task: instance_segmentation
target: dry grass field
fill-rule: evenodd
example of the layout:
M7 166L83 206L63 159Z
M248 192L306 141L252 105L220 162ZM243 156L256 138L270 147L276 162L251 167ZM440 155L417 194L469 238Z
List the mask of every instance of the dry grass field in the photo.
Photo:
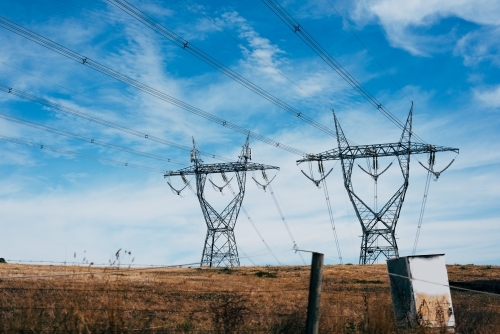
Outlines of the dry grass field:
M146 332L169 333L304 333L310 269L306 266L264 267L243 267L235 269L176 268L153 269L92 268L81 266L65 266L0 264L0 332L53 333L69 332L80 333L131 333ZM353 265L336 265L324 267L321 307L320 333L426 333L424 328L398 329L394 323L386 265L361 266ZM452 289L452 295L459 333L500 333L500 297L462 291ZM500 266L450 265L448 269L450 281L459 286L499 293L500 283ZM46 276L58 274L62 276L13 278L17 276Z

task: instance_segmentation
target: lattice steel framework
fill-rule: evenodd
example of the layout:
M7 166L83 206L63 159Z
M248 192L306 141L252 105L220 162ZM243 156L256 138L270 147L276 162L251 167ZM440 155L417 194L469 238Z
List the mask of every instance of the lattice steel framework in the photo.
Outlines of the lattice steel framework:
M387 258L399 257L395 233L396 227L409 183L409 167L411 154L420 154L450 151L458 153L460 149L412 142L412 121L413 105L412 105L399 142L395 143L353 146L349 144L334 112L333 113L337 135L338 149L334 149L318 154L311 154L296 162L299 164L304 162L315 161L340 160L343 172L344 184L363 231L359 262L361 264L373 264L382 253ZM388 157L393 155L398 159L403 178L403 184L380 210L376 210L367 205L354 191L352 180L352 171L355 159L368 158ZM382 240L379 246L376 240Z
M165 177L174 176L183 176L194 175L196 180L196 191L207 226L207 233L200 266L217 267L234 267L240 265L234 230L235 226L245 193L246 173L248 171L272 169L279 170L279 167L248 162L251 160L251 150L249 146L249 136L247 138L237 162L206 164L199 158L199 152L193 139L193 149L191 152L191 158L192 166L176 171L169 171L165 173ZM227 173L234 173L235 175L239 190L231 201L220 213L216 211L210 203L206 200L204 191L208 174L222 174L225 179Z

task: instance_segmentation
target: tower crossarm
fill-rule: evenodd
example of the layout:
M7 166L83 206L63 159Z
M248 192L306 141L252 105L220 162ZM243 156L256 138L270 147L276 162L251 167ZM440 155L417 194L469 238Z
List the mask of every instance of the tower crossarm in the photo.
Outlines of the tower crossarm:
M233 162L229 163L203 164L190 166L176 171L167 171L164 176L166 177L171 176L205 174L227 173L236 172L240 172L253 171L274 169L275 170L279 170L280 168L275 166L246 162Z
M459 149L455 148L418 143L412 143L408 144L403 142L398 142L394 143L350 146L348 146L341 149L333 149L317 154L309 154L305 157L303 159L297 160L297 164L310 161L322 161L333 160L350 159L371 158L375 156L380 157L399 156L409 154L422 154L434 152L445 152L449 151L459 153Z

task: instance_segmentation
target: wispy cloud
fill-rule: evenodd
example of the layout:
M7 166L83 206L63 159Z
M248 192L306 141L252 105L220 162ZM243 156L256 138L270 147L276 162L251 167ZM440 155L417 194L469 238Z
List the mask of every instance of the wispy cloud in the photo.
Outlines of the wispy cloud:
M478 1L467 0L455 1L428 1L424 2L415 0L402 2L393 0L387 0L369 1L361 0L356 2L351 17L357 24L363 25L375 21L380 22L386 33L388 39L394 47L401 48L415 55L424 56L437 52L448 51L453 48L458 39L452 29L441 33L437 35L425 30L440 22L442 18L456 17L466 21L482 25L497 26L499 23L500 7L498 3L486 0Z
M490 108L496 109L500 108L500 85L495 86L483 88L483 89L478 88L474 90L474 98L479 102Z
M468 33L459 39L455 47L454 53L462 57L463 57L465 66L476 66L483 62L488 62L500 68L500 46L498 42L500 35L500 24L493 26L486 26Z

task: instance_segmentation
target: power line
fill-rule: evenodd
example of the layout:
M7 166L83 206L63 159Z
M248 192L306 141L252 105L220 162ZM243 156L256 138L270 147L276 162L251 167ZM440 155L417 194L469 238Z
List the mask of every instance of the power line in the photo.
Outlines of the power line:
M377 59L375 57L361 40L355 32L344 18L337 10L331 2L330 0L326 0L350 31L370 55L372 58L379 66L385 73L406 98L411 102L411 100L403 90L401 86L397 84L397 83L393 78Z
M336 245L338 257L339 257L340 264L343 264L343 262L339 243L333 215L333 212L330 200L327 186L326 179L324 176L324 173L321 173L324 192L328 210L332 231L333 232Z
M24 70L14 66L2 61L0 61L1 64L5 65L14 69L21 72L43 81L52 85L54 85L58 87L73 93L76 95L78 95L83 94L76 91L63 86L33 74L28 72ZM89 97L85 97L97 102L100 102L90 97Z
M78 96L80 95L87 99L91 100L95 102L109 106L109 103L97 100L97 99L87 96L86 94L88 90L83 91L79 92L62 85L56 83L46 79L12 65L5 62L0 61L0 63L33 77L45 82L63 89L74 94L72 97ZM126 113L135 118L151 123L161 126L163 125L150 119L141 116L125 110L120 111ZM133 99L126 95L122 94L122 96L129 99L133 101ZM113 107L117 107L114 104Z
M419 215L418 226L414 243L413 252L412 250L412 255L415 255L417 247L420 232L424 214L426 203L428 196L430 181L432 172L428 171L424 190L424 194L421 206L420 214Z
M227 76L233 80L289 113L320 130L334 137L336 136L335 131L317 122L313 119L296 109L255 84L229 68L175 33L125 0L107 0L111 3L126 13L183 49Z
M244 208L242 203L241 208L241 209L246 216L252 226L259 237L266 247L273 257L278 263L279 265L283 265L281 263L267 243L260 232L248 213L246 209ZM236 194L232 187L230 183L228 183L228 187L234 197Z
M284 215L278 200L277 195L272 187L271 182L275 179L276 175L270 180L263 169L262 175L266 185L261 184L253 177L252 177L257 186L258 187L263 189L265 191L268 187L276 208L291 240L293 245L293 249L297 251L299 248L297 244L286 219ZM306 263L301 253L302 252L297 252L300 258L304 265L306 265ZM257 152L261 160L263 159L259 152Z
M355 254L355 250L353 237L352 232L350 216L349 209L348 201L347 196L347 192L345 192L345 200L347 213L349 226L350 233L351 239L351 244L353 249L353 253Z
M0 15L0 26L22 37L30 40L46 48L62 55L72 60L142 91L148 94L208 120L235 131L249 136L255 139L284 150L291 153L303 156L307 154L302 151L281 143L246 129L202 110L182 101L118 72L87 57L81 55L53 41L38 34L9 20Z
M331 108L296 83L277 68L255 53L253 53L235 37L229 33L229 32L208 16L202 12L197 9L193 4L186 0L182 0L187 4L195 11L204 17L233 40L237 43L239 47L242 47L246 51L253 56L257 58L267 66L275 70L275 72L281 76L299 89L310 97L314 99L319 103L325 107L330 109Z
M157 169L145 166L123 162L118 161L105 158L102 158L89 155L83 154L77 152L60 149L50 147L40 143L36 143L27 141L20 139L0 135L0 140L2 140L15 143L33 147L37 147L41 149L46 149L55 152L74 156L81 157L87 159L99 161L121 166L129 167L147 171L160 173L164 174L166 172L163 170Z
M298 247L295 241L287 222L284 216L276 198L272 187L271 184L268 184L269 189L276 207L279 213L281 219L284 224L289 235L294 246L294 249L298 249ZM299 251L299 255L304 265L306 264L304 258L303 258L301 253Z
M42 125L25 120L2 113L0 113L0 118L13 122L45 131L64 136L82 141L88 143L110 148L150 158L175 164L186 165L185 163L171 159L148 153L139 151L132 149L112 144L107 143L91 138L81 136L64 131Z
M226 29L223 28L212 19L202 12L197 9L193 4L186 0L182 0L187 4L194 10L204 17L238 44L238 46L244 49L253 56L257 58L267 66L271 68L278 74L295 86L307 95L326 108L330 109L332 108L316 97L315 97L310 93L290 78L277 68L255 53L253 53L235 37L229 33ZM349 143L354 145L358 145L353 141L348 139Z
M239 253L240 251L253 266L257 266L256 265L250 258L249 259L246 253L240 248L242 247L239 247Z
M191 147L175 143L159 137L125 127L120 125L74 109L61 105L22 91L20 91L2 84L0 84L0 91L8 93L29 101L31 101L58 111L73 115L114 129L130 134L135 136L180 149L188 151L191 151ZM232 160L215 155L200 151L201 155L224 161L230 161Z
M262 0L269 9L292 31L308 46L329 66L342 77L345 81L378 110L400 129L404 129L404 124L382 104L366 89L341 65L289 14L276 0ZM412 134L420 143L426 143L414 133Z

